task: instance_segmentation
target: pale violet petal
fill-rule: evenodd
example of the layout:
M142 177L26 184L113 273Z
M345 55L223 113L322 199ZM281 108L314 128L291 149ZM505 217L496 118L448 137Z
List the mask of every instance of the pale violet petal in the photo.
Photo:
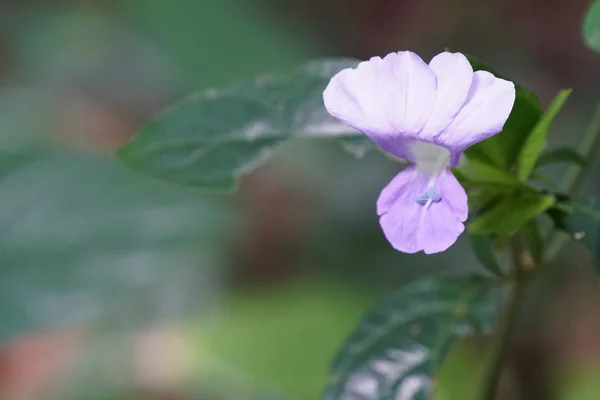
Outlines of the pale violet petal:
M393 247L400 251L407 253L415 253L423 250L426 254L438 253L445 250L453 244L464 230L464 222L468 216L467 195L449 169L445 169L436 178L431 188L431 176L413 167L408 167L397 175L382 192L377 203L377 209L384 234ZM428 205L421 202L424 194L435 200Z
M438 191L455 217L460 221L463 222L468 218L468 200L466 192L452 173L450 169L447 168L439 175L436 186Z
M418 173L417 168L413 166L409 166L395 176L381 192L377 201L377 214L380 216L384 214L397 203L398 199L404 195L409 196L412 195L406 191L406 188L411 186L412 182L420 178L424 179L426 175ZM417 190L418 193L413 193L412 196L416 196L421 193Z
M464 55L460 53L443 52L432 59L429 64L430 68L435 74L437 78L437 88L434 102L431 114L423 129L419 134L419 138L426 140L432 140L446 128L447 128L454 118L459 112L464 104L470 89L473 79L473 70L470 63Z
M470 146L500 132L509 116L515 101L515 88L513 83L496 77L487 71L476 71L473 75L473 81L464 106L445 130L436 137L435 142L452 150L453 154L453 164L457 161L460 153Z
M426 63L417 55L408 51L389 54L383 58L373 57L368 61L362 62L354 69L345 69L334 76L323 93L324 104L331 115L345 123L365 133L368 137L385 150L399 157L407 158L407 141L415 140L427 121L435 99L436 83L436 76Z

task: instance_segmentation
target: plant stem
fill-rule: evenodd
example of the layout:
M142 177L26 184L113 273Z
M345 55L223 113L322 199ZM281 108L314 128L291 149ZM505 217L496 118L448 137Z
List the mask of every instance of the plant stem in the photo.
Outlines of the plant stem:
M521 258L523 253L517 236L514 240L511 248L514 261L514 279L508 299L505 311L501 318L491 350L490 364L483 390L482 400L494 400L498 389L509 347L511 335L521 308L527 284L525 273L526 266L522 263Z
M513 258L513 273L514 279L504 313L501 318L491 350L489 370L485 380L481 400L495 400L509 347L511 336L520 311L529 278L525 272L533 266L527 264L523 261L524 249L518 235L513 240L511 247ZM599 104L579 146L579 151L589 164L592 163L600 146L600 106ZM561 193L571 196L579 189L584 175L585 169L578 166L570 166L560 187ZM566 236L552 233L549 238L549 242L546 248L545 261L552 260L566 241Z

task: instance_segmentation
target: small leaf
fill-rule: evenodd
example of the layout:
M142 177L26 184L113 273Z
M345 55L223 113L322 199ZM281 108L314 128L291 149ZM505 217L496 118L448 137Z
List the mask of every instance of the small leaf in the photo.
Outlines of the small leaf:
M582 167L586 167L588 163L586 159L574 149L566 147L561 147L544 152L538 159L536 163L536 168L539 167L555 163L563 163L576 164Z
M494 309L491 281L478 277L439 280L431 279L415 282L397 290L367 314L343 345L334 362L331 382L324 395L325 400L353 399L368 400L427 400L432 392L434 378L438 372L449 350L461 336L476 333L491 332Z
M533 170L539 156L546 145L546 140L550 126L555 117L562 107L571 93L571 89L564 89L557 94L553 101L527 138L519 154L517 162L517 177L522 181L526 181Z
M487 235L469 234L472 248L477 259L486 269L495 275L500 277L505 276L494 252L493 243L493 239L491 235Z
M468 180L470 185L494 186L498 187L499 186L509 188L518 188L524 186L523 182L519 181L518 179L507 172L494 165L475 159L473 159L468 161L465 165L458 168L462 177Z
M276 75L261 77L249 83L233 85L222 89L213 89L194 94L159 114L145 126L137 136L117 153L119 159L134 170L169 181L212 189L231 189L240 175L249 172L268 157L283 141L295 137L343 138L363 135L330 116L323 105L322 94L331 77L342 69L355 66L359 61L347 59L314 61L287 75Z
M555 197L550 195L532 194L519 196L503 198L496 204L476 217L469 225L469 232L479 234L496 234L506 236L514 236L527 222L554 205L555 201Z
M593 0L590 5L583 21L582 27L582 31L585 43L590 48L600 53L600 1L596 0Z

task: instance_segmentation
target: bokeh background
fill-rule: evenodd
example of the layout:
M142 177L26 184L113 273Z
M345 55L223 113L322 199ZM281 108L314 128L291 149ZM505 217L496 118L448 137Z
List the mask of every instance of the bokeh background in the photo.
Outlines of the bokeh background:
M365 58L403 49L414 50L426 59L447 48L477 56L539 95L546 105L559 88L571 87L575 90L551 132L551 146L576 144L598 100L600 57L584 47L579 28L588 0L405 1L389 0L117 0L85 1L1 0L0 9L0 398L9 400L234 399L316 399L327 381L330 358L365 310L391 289L437 271L460 273L479 268L464 237L443 255L403 255L391 249L380 231L375 210L377 194L400 167L377 152L357 160L335 144L290 142L269 162L242 180L238 193L213 195L148 179L123 168L112 156L153 113L191 92L250 78L265 72L282 72L315 57L348 56ZM570 244L531 292L507 367L506 399L600 399L600 293L584 247ZM486 337L466 346L449 375L454 380L470 363ZM600 164L592 166L582 191L587 197L600 195ZM559 179L564 169L550 169L552 179Z

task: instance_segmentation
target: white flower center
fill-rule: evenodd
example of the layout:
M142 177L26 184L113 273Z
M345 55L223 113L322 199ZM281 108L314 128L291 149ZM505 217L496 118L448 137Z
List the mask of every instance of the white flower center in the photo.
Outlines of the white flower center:
M417 170L418 169L431 175L436 175L449 166L451 154L449 150L443 147L430 143L419 141L414 144L412 151Z
M427 173L430 177L427 187L423 193L419 194L414 198L416 202L428 209L432 203L441 201L441 195L436 191L435 185L437 178L442 171L449 166L451 154L449 150L443 147L433 144L419 141L413 146L412 151L416 167L420 171Z

